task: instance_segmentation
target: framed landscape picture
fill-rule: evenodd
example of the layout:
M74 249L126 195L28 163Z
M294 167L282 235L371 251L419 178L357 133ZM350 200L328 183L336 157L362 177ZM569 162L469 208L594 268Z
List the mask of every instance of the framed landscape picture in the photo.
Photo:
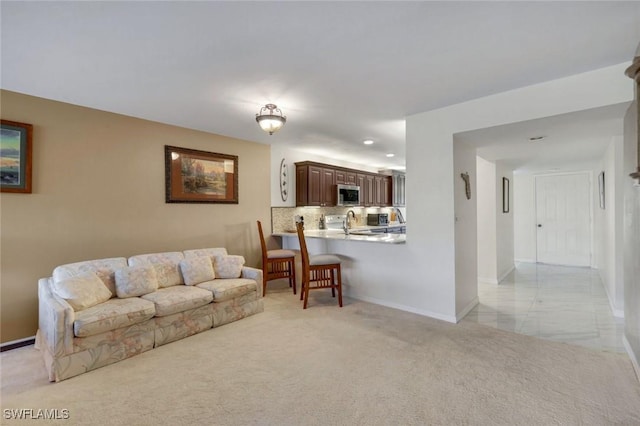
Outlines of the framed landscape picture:
M15 122L1 119L0 136L0 192L28 193L32 193L32 125L30 124Z
M171 146L165 146L165 179L166 203L221 203L238 204L238 156L229 155L196 150Z

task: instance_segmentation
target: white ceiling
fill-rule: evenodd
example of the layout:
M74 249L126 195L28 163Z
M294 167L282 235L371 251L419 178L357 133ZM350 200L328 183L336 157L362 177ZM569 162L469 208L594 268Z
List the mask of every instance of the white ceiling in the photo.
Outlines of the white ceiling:
M454 141L476 147L478 155L489 161L503 161L518 173L537 172L545 171L551 172L569 168L582 168L597 159L601 159L613 137L623 135L623 117L630 103L626 102L614 105L517 123L456 134ZM531 137L542 137L544 139L532 141Z
M411 114L631 60L640 37L640 2L162 2L1 2L1 88L23 93L263 143L290 145L345 161L383 168L397 168L405 165L404 118ZM289 118L284 128L271 137L255 124L255 113L267 102L276 103ZM509 128L509 138L518 139L517 128ZM364 147L363 139L374 139L375 145ZM589 120L612 120L595 114Z

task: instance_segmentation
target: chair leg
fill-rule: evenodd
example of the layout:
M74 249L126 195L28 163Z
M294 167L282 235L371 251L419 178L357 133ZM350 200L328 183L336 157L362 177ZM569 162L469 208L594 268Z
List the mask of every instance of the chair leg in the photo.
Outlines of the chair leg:
M296 289L295 268L295 262L292 258L292 260L290 260L288 264L290 269L289 272L289 279L290 287L293 287L293 292L294 296L296 293Z
M307 308L309 293L309 291L310 287L308 282L304 289L304 300L303 309L305 309ZM302 291L301 292L302 294Z
M336 298L335 297L335 282L336 284L334 271L333 267L330 271L330 280L331 285L332 297Z
M339 264L337 266L337 282L338 292L339 306L341 307L343 306L342 295L342 291L341 272L341 268Z
M263 270L263 297L267 296L266 295L267 279L267 271L265 270Z

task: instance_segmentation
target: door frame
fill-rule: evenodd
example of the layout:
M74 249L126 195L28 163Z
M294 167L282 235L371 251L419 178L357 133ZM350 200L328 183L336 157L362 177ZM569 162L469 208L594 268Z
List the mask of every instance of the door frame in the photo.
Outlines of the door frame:
M587 175L589 183L588 187L589 191L589 228L590 236L589 240L590 244L590 255L589 264L590 268L595 268L594 261L595 234L594 223L594 174L594 170L577 170L573 171L564 171L540 173L534 174L534 201L535 217L534 226L537 226L538 218L538 214L537 210L538 206L538 194L537 190L538 182L538 177L544 177L568 175L585 174ZM538 264L538 245L537 230L536 228L535 249L535 260Z

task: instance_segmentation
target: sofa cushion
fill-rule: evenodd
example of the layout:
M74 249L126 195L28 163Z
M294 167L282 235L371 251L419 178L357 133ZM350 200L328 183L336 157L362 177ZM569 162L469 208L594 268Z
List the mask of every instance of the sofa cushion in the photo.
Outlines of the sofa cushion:
M126 258L123 257L119 258L110 258L86 261L62 265L55 268L53 272L53 277L54 281L58 281L86 272L91 271L95 272L111 292L113 297L116 297L115 279L114 275L115 271L128 266Z
M257 291L257 284L255 280L243 278L236 278L234 279L217 279L199 284L196 287L207 290L213 294L213 302L220 302L239 297L249 293Z
M217 256L226 255L228 254L226 248L203 248L201 249L186 250L182 253L184 253L185 258L199 257L206 256L213 258Z
M225 256L216 256L214 260L214 272L216 278L238 278L241 276L242 268L245 262L244 256L234 255L227 255Z
M112 295L110 291L96 273L89 271L58 281L54 281L54 289L56 294L67 301L75 311L80 311L91 307L110 299Z
M118 298L124 298L140 296L154 291L158 289L158 284L156 274L156 270L153 265L143 265L139 266L132 266L120 269L115 272L116 290Z
M162 288L171 286L184 284L182 276L180 272L179 265L180 261L184 259L183 253L179 252L164 252L160 253L155 253L132 256L128 260L129 266L152 265L155 267L159 287Z
M186 285L193 285L215 279L215 275L212 263L211 258L207 256L187 258L180 262L180 268Z
M86 337L129 326L146 321L155 315L155 306L152 302L135 297L123 299L113 298L97 305L79 312L75 315L74 328L74 335L77 337Z
M156 316L164 316L184 311L206 305L213 300L213 296L211 292L196 287L186 286L174 286L163 288L140 297L144 299L153 302L155 305Z

